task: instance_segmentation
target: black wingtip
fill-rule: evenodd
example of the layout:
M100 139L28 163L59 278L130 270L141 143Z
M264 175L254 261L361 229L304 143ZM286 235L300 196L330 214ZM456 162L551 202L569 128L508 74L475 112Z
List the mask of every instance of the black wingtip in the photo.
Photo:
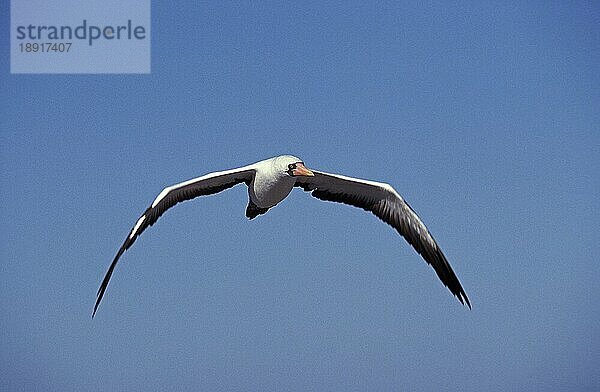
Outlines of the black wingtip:
M103 297L106 286L101 286L99 293L98 293L91 318L94 319L94 317L96 313L102 298Z
M468 298L465 292L463 291L461 291L457 297L461 303L463 305L465 305L470 309L468 310L472 310L472 307Z
M472 307L468 298L466 295L466 294L463 293L464 298L466 302L467 307L468 305L469 310L472 310Z
M97 295L97 297L91 317L93 320L96 313L102 298L106 289L106 284L105 286L104 280L102 284L103 285L101 285ZM109 272L107 272L107 276L110 277L110 274L113 272L109 270Z
M442 282L459 301L462 305L466 305L471 311L472 309L469 299L458 278L441 250L436 243L436 251L433 256L425 254L421 254L427 262L431 265ZM431 262L435 259L435 263Z
M131 244L133 242L128 238L121 248L119 250L113 261L109 267L101 284L98 290L97 294L97 298L94 307L92 315L92 320L96 313L100 303L104 295L113 272L116 265L119 259L125 251Z
M456 292L452 290L451 290L455 296L463 306L467 306L472 311L472 307L467 295L462 287L459 282L458 290Z

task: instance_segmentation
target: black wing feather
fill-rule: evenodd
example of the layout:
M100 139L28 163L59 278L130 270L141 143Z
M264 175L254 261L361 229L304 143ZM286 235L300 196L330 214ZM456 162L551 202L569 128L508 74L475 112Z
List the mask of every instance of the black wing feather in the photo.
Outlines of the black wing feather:
M392 187L386 184L372 182L320 172L313 170L315 177L298 177L296 185L311 193L315 197L322 200L342 203L354 206L370 212L391 226L412 245L427 263L431 265L442 282L461 303L471 308L470 301L445 256L436 242L415 212Z
M118 261L124 252L131 247L141 233L147 228L155 223L158 219L167 210L179 203L201 196L209 195L217 193L232 187L243 182L248 185L252 179L255 171L251 169L232 172L225 172L221 175L199 177L196 181L192 180L185 182L183 186L176 185L165 195L160 200L155 206L150 206L137 221L136 226L132 229L110 265L100 286L97 293L97 297L92 316L93 318L102 299L116 265Z

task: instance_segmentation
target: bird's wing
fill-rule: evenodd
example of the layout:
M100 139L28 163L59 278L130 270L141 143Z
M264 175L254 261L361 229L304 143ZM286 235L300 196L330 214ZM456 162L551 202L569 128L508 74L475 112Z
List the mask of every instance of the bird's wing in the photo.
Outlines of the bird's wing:
M298 177L295 186L301 187L306 191L312 191L311 195L319 199L348 204L371 212L379 218L397 230L433 268L442 282L458 299L462 304L466 304L471 308L469 300L458 279L440 248L426 227L417 215L398 193L388 184L370 181L317 171L313 170L314 177Z
M153 202L137 221L113 260L101 284L97 293L97 297L92 316L94 316L104 294L114 269L119 259L126 250L131 247L138 237L145 229L154 224L165 211L179 203L199 196L215 194L243 182L248 184L252 181L255 171L252 165L236 169L212 173L177 184L163 189Z

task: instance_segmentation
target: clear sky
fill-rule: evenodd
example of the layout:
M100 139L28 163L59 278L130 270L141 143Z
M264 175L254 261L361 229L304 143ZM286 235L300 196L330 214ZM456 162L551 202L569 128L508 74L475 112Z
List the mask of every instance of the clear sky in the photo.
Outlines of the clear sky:
M598 259L600 140L600 8L596 2L489 2L470 4L388 2L374 6L357 3L247 4L154 1L152 11L152 72L148 75L10 75L8 49L8 0L1 4L0 109L1 264L0 305L0 390L191 390L236 391L259 390L329 390L596 391L600 389L600 266ZM250 222L243 216L248 197L244 186L176 206L151 227L122 258L94 321L90 317L97 289L109 263L136 220L163 187L209 172L239 166L288 152L317 169L388 182L402 194L429 227L457 273L474 307L471 311L461 305L440 282L434 272L396 232L360 209L318 201L298 189L269 213Z

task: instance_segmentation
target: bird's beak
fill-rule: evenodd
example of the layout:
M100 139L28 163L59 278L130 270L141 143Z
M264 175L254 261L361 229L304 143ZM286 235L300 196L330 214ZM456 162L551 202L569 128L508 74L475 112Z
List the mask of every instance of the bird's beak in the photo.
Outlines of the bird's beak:
M310 176L310 177L314 176L314 173L303 165L302 163L298 163L297 162L296 167L293 171L293 175L296 176Z

